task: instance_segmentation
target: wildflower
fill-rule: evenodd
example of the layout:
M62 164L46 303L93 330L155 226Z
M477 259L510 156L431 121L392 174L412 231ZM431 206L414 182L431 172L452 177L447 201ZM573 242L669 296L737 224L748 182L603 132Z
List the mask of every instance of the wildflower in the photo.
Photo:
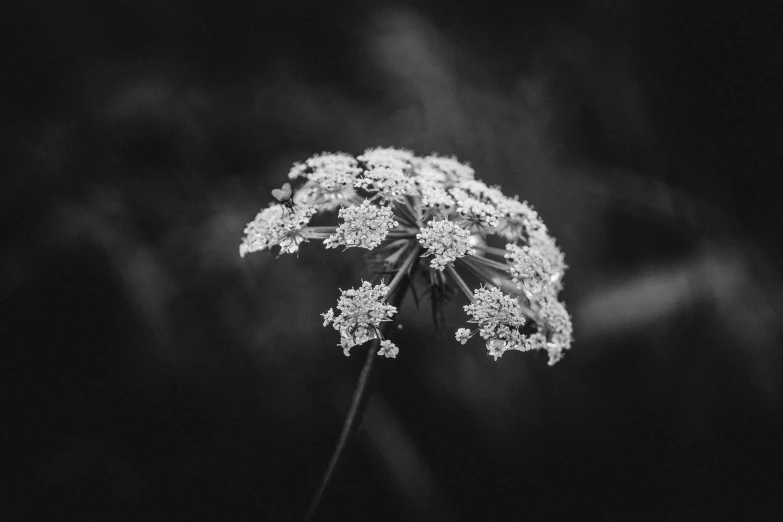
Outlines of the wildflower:
M530 236L528 241L531 249L539 252L549 265L550 269L550 280L556 292L562 288L562 281L567 265L565 264L564 255L556 244L554 239L545 231L540 231Z
M305 177L307 181L294 197L295 203L314 206L320 211L330 211L340 206L349 204L356 199L354 184L361 171L356 160L349 155L342 153L326 154L313 156L303 164L295 164L289 173L289 178L294 179Z
M424 158L424 164L429 168L437 170L446 175L446 179L453 184L461 181L474 179L475 171L468 165L462 163L452 157L444 157L435 155L431 155Z
M292 209L276 204L261 211L252 222L247 225L244 231L245 235L240 246L240 254L243 258L246 253L272 248L278 244L281 248L281 253L293 253L297 251L300 243L308 238L305 228L315 211L314 207L302 206L296 206Z
M553 365L562 359L563 355L566 350L570 349L573 336L573 330L571 318L562 303L552 296L548 296L542 303L541 314L546 325L549 335L545 348L549 356L549 366Z
M368 149L361 155L357 157L358 161L364 163L369 170L378 169L386 169L401 174L406 175L412 167L411 164L414 158L413 153L407 150L390 148L375 148L373 149Z
M380 342L380 348L376 355L381 355L390 358L396 358L399 352L399 348L395 344L388 340L384 340Z
M418 189L421 196L421 205L426 208L447 208L455 204L454 200L443 187L439 183L424 179L417 180Z
M347 247L360 247L372 249L379 245L386 237L389 230L399 225L393 218L393 214L389 206L374 206L366 199L361 205L344 208L339 211L339 217L345 222L337 228L336 233L323 241L327 248L335 248L340 245Z
M444 219L439 221L432 221L416 236L419 241L427 250L426 255L434 255L430 267L442 271L448 263L452 263L458 258L468 255L475 255L476 251L471 248L470 232L452 222Z
M341 343L346 355L353 346L375 338L379 344L378 354L393 358L399 349L383 337L381 324L391 320L399 300L387 305L387 296L404 279L412 290L423 280L436 314L444 298L456 289L472 302L464 307L476 329L459 328L454 337L463 345L476 334L485 339L488 353L497 359L509 350L546 350L553 365L571 345L572 329L570 317L557 297L566 268L564 256L538 214L527 202L504 195L501 189L476 178L474 168L454 158L436 155L420 157L405 149L372 148L355 157L344 153L322 153L292 166L289 175L294 192L285 205L275 204L261 211L246 227L239 254L280 247L280 253L297 253L301 242L319 238L327 248L366 248L370 270L377 275L394 274L388 287L364 282L361 287L343 292L336 309L323 314L325 326L330 324L340 332ZM315 214L337 211L337 224L312 226L309 222ZM473 291L462 274L466 270L481 286ZM431 257L429 263L422 262L421 257ZM395 299L402 299L403 293L395 293Z
M451 193L457 202L457 211L462 218L472 225L476 226L481 229L496 227L499 222L499 215L497 209L491 205L472 198L458 189L454 189Z
M344 291L338 301L337 307L340 312L340 316L335 316L332 309L323 314L325 326L331 323L335 330L339 331L344 354L349 356L349 351L352 347L380 336L378 329L382 321L388 321L397 311L396 307L385 303L385 299L390 288L382 283L374 286L369 282L363 281L362 286L357 289L351 289Z
M295 179L302 176L308 176L313 174L336 173L342 173L357 176L361 170L358 166L357 160L347 153L327 153L315 155L305 161L304 165L296 163L289 173L289 179Z
M469 322L478 323L478 332L481 337L487 340L487 350L497 359L504 352L517 346L522 342L522 336L518 329L526 323L525 318L516 299L496 288L481 287L475 293L473 303L464 306L464 310L473 318ZM461 338L465 338L464 329L460 329L459 334Z
M500 221L495 232L508 241L525 240L526 225L528 222L527 216L534 212L527 203L518 201L519 199L503 197L494 201L496 207L501 217Z
M379 166L369 170L364 173L363 177L357 179L354 185L357 188L362 188L368 191L377 193L376 196L386 201L399 201L402 196L411 191L412 185L411 180L400 171L394 168L386 166Z
M519 246L512 244L507 244L506 249L510 252L504 256L509 261L512 280L522 285L526 292L536 297L541 297L552 288L554 292L553 281L553 272L549 262L540 251L528 246Z
M464 345L471 336L471 333L469 329L465 328L459 328L456 332L455 336L457 341Z

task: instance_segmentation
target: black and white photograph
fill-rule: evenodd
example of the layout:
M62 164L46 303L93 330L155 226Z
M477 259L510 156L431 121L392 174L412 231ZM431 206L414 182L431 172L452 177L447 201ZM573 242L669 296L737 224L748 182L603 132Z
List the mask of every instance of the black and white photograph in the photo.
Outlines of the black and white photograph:
M0 342L6 407L2 467L12 486L0 502L2 521L263 521L346 522L783 521L783 123L783 11L778 1L692 2L677 0L357 1L9 0L0 6L0 151Z

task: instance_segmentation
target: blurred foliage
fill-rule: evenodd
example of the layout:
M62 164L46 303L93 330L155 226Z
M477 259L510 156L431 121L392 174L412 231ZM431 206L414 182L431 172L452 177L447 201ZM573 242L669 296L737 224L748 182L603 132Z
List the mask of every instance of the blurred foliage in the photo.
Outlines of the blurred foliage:
M758 519L781 505L772 495L781 464L781 281L774 135L768 125L780 108L768 71L780 61L780 48L765 41L771 8L760 3L739 19L735 8L637 2L532 2L520 12L504 1L490 11L485 4L267 3L239 4L134 1L105 4L12 2L3 7L4 63L12 75L2 88L4 174L0 184L3 242L0 258L0 322L11 407L7 466L21 493L8 500L3 519L298 519L327 462L362 363L361 355L346 359L318 316L363 275L361 259L306 244L298 258L261 254L238 258L243 225L268 201L293 162L323 150L357 153L370 146L410 147L419 153L455 154L472 163L481 178L534 204L567 254L565 301L574 317L576 344L554 369L532 354L510 354L495 363L475 341L463 347L452 339L464 303L454 303L442 337L409 301L403 309L397 360L382 362L366 421L325 499L323 520Z

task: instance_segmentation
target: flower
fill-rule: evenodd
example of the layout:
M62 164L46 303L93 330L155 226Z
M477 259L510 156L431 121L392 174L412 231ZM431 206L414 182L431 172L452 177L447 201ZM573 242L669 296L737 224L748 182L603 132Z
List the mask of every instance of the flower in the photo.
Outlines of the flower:
M452 184L466 180L470 180L474 178L475 172L470 166L462 163L453 157L443 157L434 154L423 158L423 166L424 170L433 169L445 175L447 180Z
M357 160L365 165L369 170L380 169L387 169L406 176L412 167L412 162L415 157L412 152L404 149L384 148L380 148L368 149L361 155L357 156Z
M300 243L308 238L306 226L315 212L314 207L304 206L299 206L289 209L282 205L274 204L260 212L253 221L248 224L244 231L245 235L240 246L240 257L248 253L268 249L278 245L281 247L281 253L293 253L297 251Z
M457 202L457 211L463 219L472 225L482 229L492 228L497 226L499 222L499 214L496 208L489 204L480 201L469 196L463 191L459 189L454 189L450 192Z
M522 285L526 292L535 297L543 297L546 292L556 292L553 279L554 275L550 264L541 251L526 245L521 247L513 244L507 244L506 249L510 252L504 256L509 261L512 280Z
M464 345L471 336L471 333L469 329L465 328L459 328L456 332L455 336L457 341Z
M475 255L475 250L471 248L470 232L450 221L444 219L439 221L432 221L416 236L420 244L427 249L425 255L433 255L434 257L431 262L431 267L442 272L446 265L452 263L458 258L468 255Z
M571 318L567 311L562 303L553 297L550 296L544 299L541 310L541 314L545 322L549 336L545 348L548 353L550 366L561 360L565 351L570 349L573 337L573 330Z
M335 248L340 245L347 247L360 247L372 249L379 245L386 237L389 230L399 224L394 220L392 210L387 206L378 206L372 205L366 199L361 205L344 208L339 211L339 217L345 221L337 229L336 233L323 241L327 248Z
M526 320L516 299L496 288L481 287L475 293L473 303L464 306L464 310L473 318L467 322L478 323L478 334L486 340L489 353L497 359L507 350L517 347L523 340L519 328L525 324ZM463 328L457 333L461 338L465 337Z
M463 345L476 334L485 340L488 353L496 359L509 350L547 350L550 364L555 364L572 345L572 321L558 295L567 266L563 254L541 218L528 202L504 194L501 188L477 179L474 169L456 158L432 154L421 157L406 149L372 147L356 157L342 152L317 154L291 167L288 177L295 186L290 200L264 208L247 226L240 247L240 255L280 246L280 253L297 253L302 242L319 238L327 248L366 248L369 268L377 278L393 273L389 286L364 281L360 287L343 292L335 311L324 312L324 326L331 324L339 333L346 356L351 348L373 338L379 340L379 354L393 359L399 348L383 337L381 325L396 313L396 307L386 303L387 296L404 280L417 296L417 284L429 297L437 317L442 302L457 290L471 301L464 308L476 329L458 328L454 338ZM326 219L333 218L336 210L337 223L323 225ZM477 279L478 290L467 284Z
M399 348L395 344L388 340L384 340L380 342L380 348L376 355L381 355L390 358L396 358L399 352Z
M454 200L440 184L426 179L419 179L417 182L421 199L422 206L426 208L447 208L455 204Z
M357 179L354 185L357 188L362 188L368 191L377 193L376 197L386 201L399 201L402 196L411 191L412 184L410 179L400 170L393 167L382 165L367 170L362 177Z
M340 312L340 316L335 316L332 308L323 314L325 326L331 323L335 330L339 331L344 354L349 356L349 351L352 347L380 336L378 329L382 321L388 321L397 311L396 307L385 303L385 299L390 289L382 283L374 286L369 282L363 280L361 288L343 291L338 301L337 307Z

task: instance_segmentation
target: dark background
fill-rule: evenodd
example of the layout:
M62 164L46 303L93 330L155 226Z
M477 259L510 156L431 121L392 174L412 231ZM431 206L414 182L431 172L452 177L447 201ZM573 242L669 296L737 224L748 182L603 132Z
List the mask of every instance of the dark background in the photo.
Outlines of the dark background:
M238 249L244 225L268 202L293 162L324 150L357 153L371 146L409 147L418 153L454 154L473 165L480 178L534 204L567 255L564 300L574 319L576 344L563 361L551 369L538 354L510 353L495 363L477 340L461 347L452 336L464 319L459 302L451 305L443 338L409 301L403 308L397 360L381 360L367 419L337 474L320 513L324 520L773 520L783 506L776 494L781 486L781 255L780 242L781 108L779 72L783 55L775 2L728 3L663 1L238 3L134 0L110 2L5 2L0 16L4 78L0 84L2 146L0 288L0 330L7 401L3 469L14 485L1 504L3 520L297 520L328 462L364 358L361 350L346 359L319 315L364 275L360 253L327 251L312 242L297 257L260 253L240 259Z

